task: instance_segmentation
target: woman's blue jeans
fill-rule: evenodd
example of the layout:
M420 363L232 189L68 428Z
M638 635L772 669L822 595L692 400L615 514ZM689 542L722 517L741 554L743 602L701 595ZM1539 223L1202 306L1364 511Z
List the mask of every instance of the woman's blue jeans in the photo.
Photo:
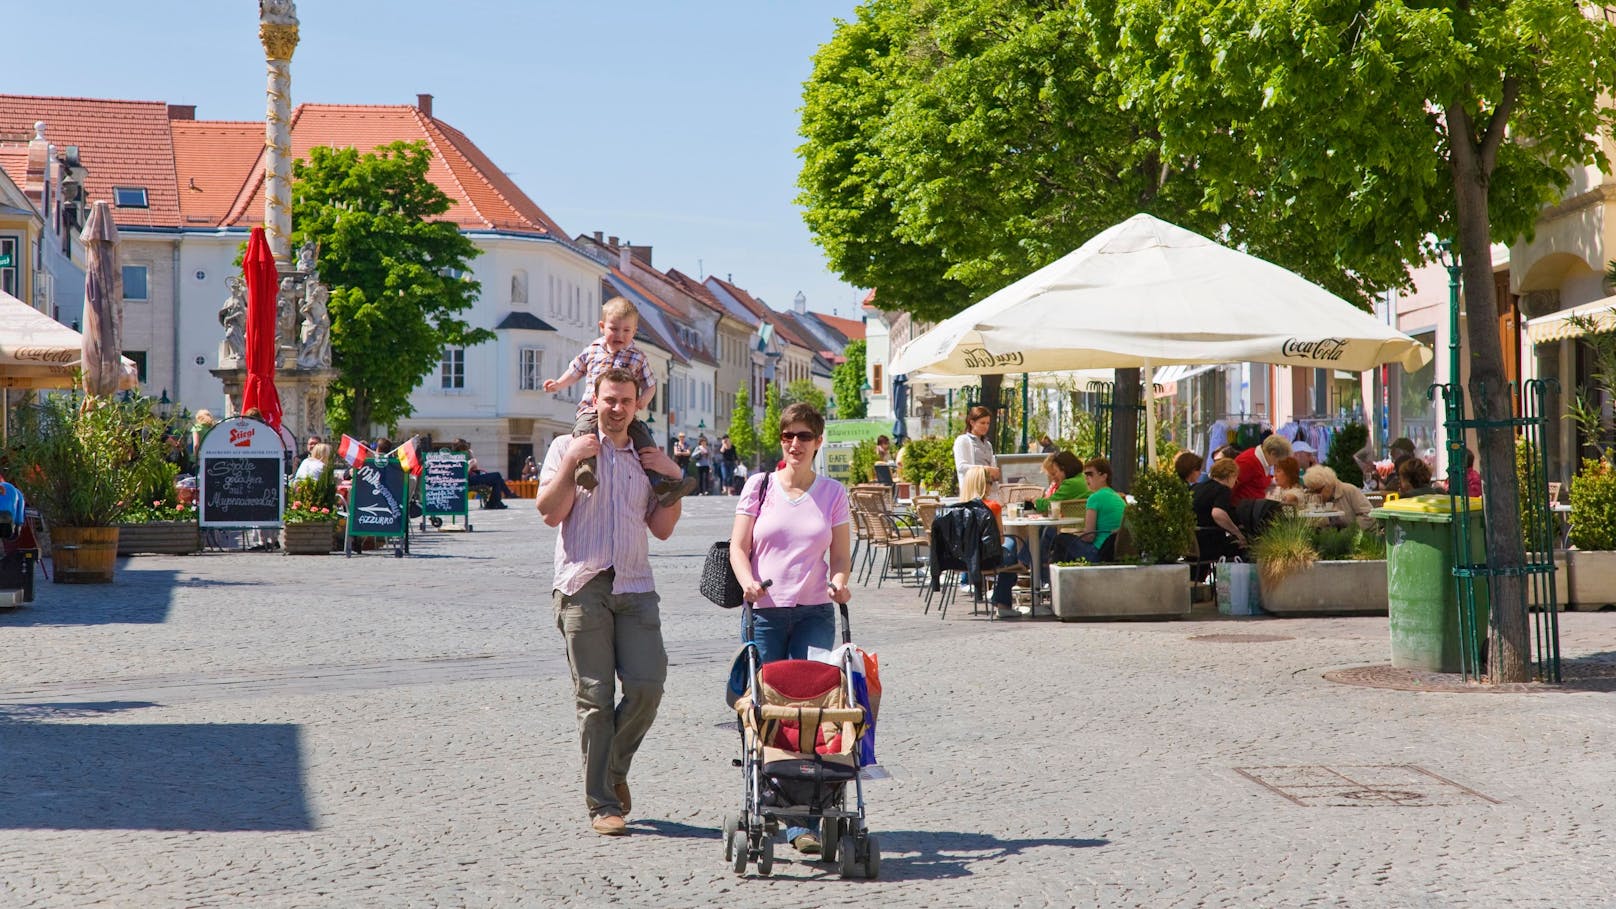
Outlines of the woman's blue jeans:
M823 604L753 609L753 639L758 645L761 664L784 659L806 659L809 646L830 650L835 646L835 618L832 604ZM782 817L782 822L786 824L786 842L791 842L804 833L818 833L807 826L811 819L806 817Z

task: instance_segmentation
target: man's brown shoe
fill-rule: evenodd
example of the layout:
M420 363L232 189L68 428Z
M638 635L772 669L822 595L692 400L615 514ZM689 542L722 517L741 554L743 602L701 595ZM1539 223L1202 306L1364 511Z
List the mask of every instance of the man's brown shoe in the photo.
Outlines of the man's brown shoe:
M631 794L628 784L624 781L614 785L614 793L619 800L620 806L625 816L631 811Z
M591 825L594 831L601 835L608 836L621 836L627 833L626 824L622 817L614 815L600 815L593 818Z

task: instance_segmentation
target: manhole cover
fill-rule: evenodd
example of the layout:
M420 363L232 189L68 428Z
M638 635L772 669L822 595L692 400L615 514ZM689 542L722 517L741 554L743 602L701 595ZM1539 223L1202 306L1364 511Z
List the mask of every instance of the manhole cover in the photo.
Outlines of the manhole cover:
M1502 804L1496 800L1416 765L1406 764L1340 766L1312 765L1235 768L1235 772L1264 788L1302 807L1438 807L1480 803Z
M1202 642L1221 643L1251 643L1274 642L1294 640L1294 638L1289 636L1273 634L1250 634L1228 633L1226 634L1211 634L1190 636L1189 640Z
M1562 662L1562 684L1530 683L1508 683L1495 685L1478 682L1466 682L1460 674L1395 668L1388 664L1344 668L1325 672L1322 677L1333 682L1364 687L1413 691L1467 693L1540 693L1590 691L1616 691L1616 662L1602 659L1569 659Z

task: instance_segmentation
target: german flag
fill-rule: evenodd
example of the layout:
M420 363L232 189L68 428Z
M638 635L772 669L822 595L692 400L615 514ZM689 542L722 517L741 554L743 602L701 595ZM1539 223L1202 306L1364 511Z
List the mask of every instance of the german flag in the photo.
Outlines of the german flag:
M418 476L422 473L422 464L417 451L417 437L413 437L395 449L394 455L400 462L403 467L413 475Z

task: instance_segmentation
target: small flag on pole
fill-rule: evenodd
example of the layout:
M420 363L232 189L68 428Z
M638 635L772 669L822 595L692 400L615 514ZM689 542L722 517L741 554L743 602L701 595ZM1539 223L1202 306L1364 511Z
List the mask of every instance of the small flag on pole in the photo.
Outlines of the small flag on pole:
M419 476L423 468L416 449L416 439L413 437L401 445L395 451L395 455L406 470L413 475Z
M370 456L369 450L361 443L345 433L341 439L338 449L338 454L346 460L351 466L356 468L362 465Z

